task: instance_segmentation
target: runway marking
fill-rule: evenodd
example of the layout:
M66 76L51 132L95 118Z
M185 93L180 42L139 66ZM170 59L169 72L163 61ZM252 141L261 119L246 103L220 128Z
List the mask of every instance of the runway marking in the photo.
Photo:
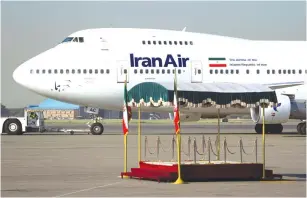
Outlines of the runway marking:
M119 182L117 182L104 185L100 186L93 187L89 188L76 191L70 192L71 193L67 193L60 195L54 197L60 197L73 194L81 192L90 190L98 188L102 188L115 185L123 182L121 181Z

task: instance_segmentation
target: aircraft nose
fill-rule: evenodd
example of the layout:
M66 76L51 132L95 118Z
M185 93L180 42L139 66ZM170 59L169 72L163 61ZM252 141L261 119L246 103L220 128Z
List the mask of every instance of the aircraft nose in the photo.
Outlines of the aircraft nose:
M20 66L16 68L13 73L13 78L15 82L21 85L23 85L23 80L24 74L23 74L21 66Z

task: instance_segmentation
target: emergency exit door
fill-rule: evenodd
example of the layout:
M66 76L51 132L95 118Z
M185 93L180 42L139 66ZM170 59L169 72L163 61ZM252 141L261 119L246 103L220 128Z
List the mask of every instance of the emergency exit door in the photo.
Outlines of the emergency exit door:
M126 79L126 75L127 77L127 82L129 82L129 61L117 61L117 82L120 83L124 83Z
M191 67L191 82L194 83L201 83L203 79L203 69L201 61L192 61L191 64L192 64Z

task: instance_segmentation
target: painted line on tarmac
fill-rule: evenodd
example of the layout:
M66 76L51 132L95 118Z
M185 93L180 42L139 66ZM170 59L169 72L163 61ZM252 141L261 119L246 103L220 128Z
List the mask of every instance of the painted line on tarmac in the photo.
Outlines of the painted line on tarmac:
M100 186L93 187L89 188L76 191L75 191L68 193L62 194L54 197L62 197L64 196L73 194L81 192L87 191L98 188L104 188L110 186L112 186L123 182L121 181L119 182L117 182L104 185Z

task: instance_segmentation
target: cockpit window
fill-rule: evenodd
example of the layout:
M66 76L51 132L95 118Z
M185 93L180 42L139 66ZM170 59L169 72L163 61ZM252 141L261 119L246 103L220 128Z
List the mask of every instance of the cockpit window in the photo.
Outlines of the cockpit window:
M62 43L65 42L71 42L73 39L73 37L69 37L65 38L62 42Z
M84 41L84 37L69 37L65 38L62 42L62 43L67 42L78 42L83 43Z

